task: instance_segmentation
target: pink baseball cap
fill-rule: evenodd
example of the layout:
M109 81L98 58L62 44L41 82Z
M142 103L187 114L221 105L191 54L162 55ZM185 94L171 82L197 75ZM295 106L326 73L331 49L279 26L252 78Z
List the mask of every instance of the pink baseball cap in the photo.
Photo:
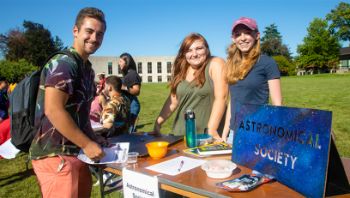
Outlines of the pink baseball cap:
M241 24L244 25L250 29L254 31L259 31L258 28L256 21L254 19L246 17L242 17L240 18L234 22L232 29L232 33L236 27Z

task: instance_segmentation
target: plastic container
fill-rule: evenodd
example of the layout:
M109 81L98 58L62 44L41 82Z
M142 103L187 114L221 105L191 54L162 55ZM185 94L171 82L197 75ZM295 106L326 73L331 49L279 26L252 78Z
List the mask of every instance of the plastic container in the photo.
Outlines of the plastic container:
M128 158L127 163L137 163L137 159L139 155L139 153L137 152L129 152L128 154Z
M212 136L211 136L208 134L197 134L197 142L198 146L209 144L213 142L213 140Z
M146 147L151 158L156 159L160 159L164 157L167 153L167 148L169 144L168 142L162 141L156 141L154 142L150 142L146 144Z
M201 167L206 173L208 177L217 179L221 179L229 177L232 175L232 171L237 168L237 165L231 161L222 159L217 159L219 160L209 160L201 166Z

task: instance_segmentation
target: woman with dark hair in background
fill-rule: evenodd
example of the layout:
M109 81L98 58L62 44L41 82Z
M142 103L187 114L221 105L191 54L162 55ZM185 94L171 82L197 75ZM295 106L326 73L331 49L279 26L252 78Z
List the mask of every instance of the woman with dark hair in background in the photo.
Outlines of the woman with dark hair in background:
M140 103L137 97L140 93L141 87L141 82L142 82L141 78L136 71L136 64L132 56L128 53L124 53L120 55L120 56L118 64L122 72L123 77L123 81L122 90L124 90L128 93L127 96L129 97L130 101L130 120L131 124L130 131L131 133L135 131L136 126L136 120L140 111Z

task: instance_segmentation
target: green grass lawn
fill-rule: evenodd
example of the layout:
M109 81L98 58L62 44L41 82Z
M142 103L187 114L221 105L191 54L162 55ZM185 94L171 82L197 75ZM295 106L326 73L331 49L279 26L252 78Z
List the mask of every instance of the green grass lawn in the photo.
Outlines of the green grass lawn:
M299 77L286 77L282 78L282 87L284 106L294 107L311 108L333 111L333 116L332 127L336 135L336 144L341 155L350 157L350 90L350 75L319 75ZM30 166L30 170L26 172L25 163L27 155L23 154L13 160L0 160L0 197L40 197L39 188ZM159 113L169 93L166 84L156 84L151 83L142 85L142 91L140 96L141 110L138 126L138 131L152 131L154 120ZM171 130L172 118L163 125L162 133L167 133ZM92 197L99 197L99 187L93 187ZM116 192L107 197L117 197Z

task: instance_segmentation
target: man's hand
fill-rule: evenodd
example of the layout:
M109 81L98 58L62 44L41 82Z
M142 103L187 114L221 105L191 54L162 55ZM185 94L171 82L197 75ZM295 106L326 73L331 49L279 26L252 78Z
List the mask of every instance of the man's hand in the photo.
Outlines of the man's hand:
M91 160L96 161L97 161L103 158L105 154L100 146L100 145L93 141L91 141L83 148L82 148L86 156L90 158Z

